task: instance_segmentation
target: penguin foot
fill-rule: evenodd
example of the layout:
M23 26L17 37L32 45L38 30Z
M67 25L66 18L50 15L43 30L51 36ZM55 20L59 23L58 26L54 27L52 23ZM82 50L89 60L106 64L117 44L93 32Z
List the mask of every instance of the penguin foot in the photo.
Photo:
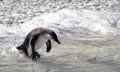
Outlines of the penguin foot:
M37 52L35 52L35 54L36 58L40 58L40 54Z
M36 52L34 52L34 54L32 56L32 60L35 60L40 58L40 54Z

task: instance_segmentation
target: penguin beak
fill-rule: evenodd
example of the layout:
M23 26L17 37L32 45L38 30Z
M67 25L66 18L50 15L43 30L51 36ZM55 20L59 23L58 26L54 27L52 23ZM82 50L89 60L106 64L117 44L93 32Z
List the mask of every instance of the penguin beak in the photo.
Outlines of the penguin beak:
M55 41L59 44L61 44L61 42L56 38L53 40Z
M59 43L57 44L61 44L61 42L59 40L55 42Z
M59 41L55 32L52 32L51 35L53 40L55 41L59 44L61 44L61 42Z

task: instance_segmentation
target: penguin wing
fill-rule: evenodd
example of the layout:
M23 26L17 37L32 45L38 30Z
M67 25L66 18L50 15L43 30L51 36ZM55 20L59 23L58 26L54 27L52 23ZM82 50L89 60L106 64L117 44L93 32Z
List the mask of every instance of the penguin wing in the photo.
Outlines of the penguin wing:
M49 39L46 43L47 47L47 50L45 51L50 52L51 48L51 41Z

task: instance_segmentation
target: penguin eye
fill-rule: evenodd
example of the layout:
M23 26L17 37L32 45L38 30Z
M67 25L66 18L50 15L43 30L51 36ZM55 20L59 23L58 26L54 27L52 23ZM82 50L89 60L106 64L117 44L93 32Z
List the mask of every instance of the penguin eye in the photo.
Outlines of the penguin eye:
M55 33L56 32L52 32L51 34L52 38L53 38L57 37Z

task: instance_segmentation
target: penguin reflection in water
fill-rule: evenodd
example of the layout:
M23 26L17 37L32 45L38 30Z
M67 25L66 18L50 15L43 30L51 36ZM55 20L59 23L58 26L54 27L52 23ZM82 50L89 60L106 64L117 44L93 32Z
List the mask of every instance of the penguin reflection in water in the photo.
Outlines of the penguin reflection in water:
M59 44L60 44L60 41L59 41L55 32L51 30L39 27L40 28L36 28L31 31L26 37L24 41L21 45L16 48L21 51L28 57L32 57L32 60L36 60L36 59L40 58L40 54L36 51L45 44L46 44L47 48L46 52L50 52L51 48L51 40L53 40Z

